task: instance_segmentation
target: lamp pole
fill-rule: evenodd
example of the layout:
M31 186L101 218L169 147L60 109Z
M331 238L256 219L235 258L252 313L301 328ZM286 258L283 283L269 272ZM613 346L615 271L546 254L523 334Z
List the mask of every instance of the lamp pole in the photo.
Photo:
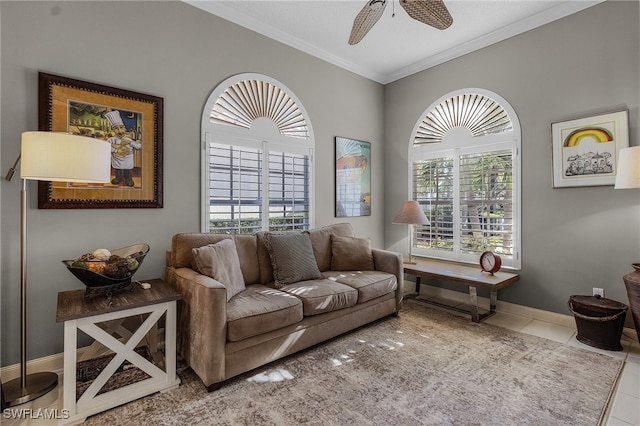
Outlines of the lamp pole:
M22 178L22 188L20 194L21 217L20 222L20 242L21 246L20 259L20 275L21 281L20 292L21 302L20 306L21 316L20 336L21 340L20 349L21 354L20 361L20 377L3 384L3 389L7 406L10 407L26 403L46 394L57 387L58 381L58 374L51 372L38 372L27 375L27 216L27 180ZM7 180L11 180L15 170L11 170L7 176Z
M9 381L3 385L4 398L8 407L24 404L46 394L58 386L58 374L51 372L38 372L27 374L27 180L39 180L73 182L108 182L110 175L110 145L102 140L61 133L47 132L23 132L20 155L7 175L6 180L11 181L15 173L17 165L21 163L22 188L20 198L21 219L20 232L20 273L21 321L20 336L21 340L20 351L20 377Z

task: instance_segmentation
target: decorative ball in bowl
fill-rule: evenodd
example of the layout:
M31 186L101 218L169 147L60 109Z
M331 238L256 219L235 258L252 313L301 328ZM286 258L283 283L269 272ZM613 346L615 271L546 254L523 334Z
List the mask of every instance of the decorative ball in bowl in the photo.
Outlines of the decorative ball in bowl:
M133 276L140 266L149 250L149 245L142 243L113 250L103 249L98 249L90 253L85 253L77 259L62 261L70 272L83 283L88 287L100 287L120 285L130 283Z

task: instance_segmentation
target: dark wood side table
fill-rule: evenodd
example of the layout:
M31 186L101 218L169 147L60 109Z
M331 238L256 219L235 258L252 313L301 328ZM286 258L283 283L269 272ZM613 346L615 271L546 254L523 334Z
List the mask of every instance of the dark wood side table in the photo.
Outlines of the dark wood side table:
M89 416L156 392L169 390L178 386L180 382L176 375L176 301L181 299L181 295L167 283L160 279L146 280L151 285L151 289L143 290L138 284L133 284L133 291L125 291L115 294L110 301L105 297L101 296L84 297L85 290L72 290L58 293L58 302L56 316L56 322L64 322L64 357L63 400L64 408L68 410L69 417L64 423L76 423L84 420ZM95 355L94 345L105 347L116 354L78 400L76 396L77 343L78 329L94 338L95 342L86 352ZM141 381L99 394L97 394L124 361L128 361L134 366L145 372L150 377ZM156 364L152 363L134 350L148 333L151 354ZM165 316L164 357L157 348L157 322ZM136 330L129 330L122 325L126 318L145 315L147 317Z
M475 266L431 259L418 259L415 264L404 264L404 273L416 276L416 298L420 294L421 277L432 278L438 278L448 282L468 286L471 307L470 311L461 309L430 300L415 298L419 301L470 314L473 322L478 322L496 313L497 292L519 280L519 274L499 271L494 274L482 272L479 266ZM488 312L480 314L478 305L477 288L489 289L490 299L490 308Z

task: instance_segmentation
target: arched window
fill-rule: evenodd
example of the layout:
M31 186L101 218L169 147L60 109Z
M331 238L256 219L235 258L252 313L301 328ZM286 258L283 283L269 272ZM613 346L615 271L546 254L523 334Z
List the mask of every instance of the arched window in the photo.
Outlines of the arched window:
M519 122L515 112L505 100L496 94L482 89L464 89L447 94L432 104L421 116L414 128L409 148L411 166L410 189L412 198L420 203L431 224L414 227L412 254L468 262L477 262L481 251L490 250L501 255L503 267L520 268L520 153L521 135Z
M204 108L202 119L203 154L202 159L202 232L247 233L263 230L307 229L312 226L312 198L311 193L312 165L314 142L312 129L303 106L291 91L279 82L266 76L257 74L240 74L227 79L212 92Z

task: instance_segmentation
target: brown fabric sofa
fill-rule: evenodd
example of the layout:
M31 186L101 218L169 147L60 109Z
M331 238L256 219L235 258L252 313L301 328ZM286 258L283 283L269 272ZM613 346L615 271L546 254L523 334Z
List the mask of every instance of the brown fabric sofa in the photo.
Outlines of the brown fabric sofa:
M173 235L171 249L167 253L165 280L179 290L183 298L178 307L177 344L179 352L201 379L209 391L215 390L226 380L265 364L314 345L388 315L397 314L402 304L403 270L401 254L375 249L361 248L363 240L354 238L351 224L343 223L308 231L317 267L321 274L320 278L275 286L273 264L269 250L268 233L259 233L252 235L229 235L198 233L183 233ZM224 239L234 239L245 287L227 301L227 289L224 284L200 272L194 262L194 250L219 242ZM363 256L369 256L372 261L366 270L361 269Z

